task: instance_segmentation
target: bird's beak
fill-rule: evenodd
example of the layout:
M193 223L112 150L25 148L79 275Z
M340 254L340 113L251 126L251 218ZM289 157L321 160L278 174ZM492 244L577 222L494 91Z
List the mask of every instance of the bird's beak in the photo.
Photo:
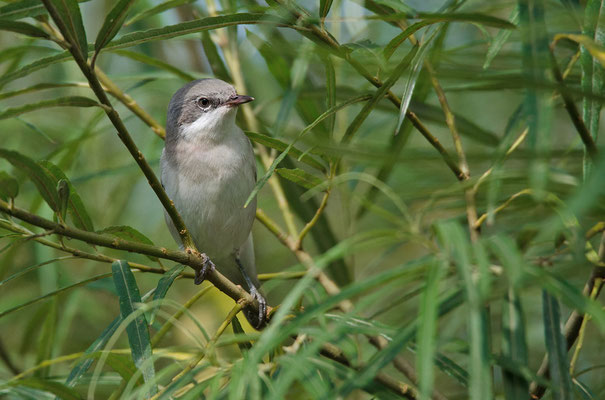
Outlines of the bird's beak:
M254 99L253 97L244 95L237 95L232 97L227 101L224 104L230 107L234 107L246 103L253 101Z

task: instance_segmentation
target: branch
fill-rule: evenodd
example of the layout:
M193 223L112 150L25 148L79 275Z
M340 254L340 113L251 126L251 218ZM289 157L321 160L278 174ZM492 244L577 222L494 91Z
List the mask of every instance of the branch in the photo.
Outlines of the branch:
M91 88L103 107L108 117L114 126L119 137L127 148L137 163L171 219L178 233L185 248L197 251L194 243L183 221L171 200L163 189L159 180L139 150L125 126L118 113L113 107L96 75L87 62L78 51L75 43L70 43L68 49L76 63L88 81ZM69 37L69 35L64 35L67 29L54 6L50 0L42 0L46 8L64 37ZM199 258L207 261L207 256L199 254Z
M31 224L54 232L59 235L74 238L92 244L104 247L147 255L174 261L191 267L196 271L204 267L205 259L186 251L178 251L136 242L129 241L111 236L83 230L54 222L14 206L12 208L7 202L0 200L0 211ZM242 302L258 312L258 304L241 286L236 285L215 269L208 273L207 278L214 286L237 302ZM80 254L80 250L75 250Z

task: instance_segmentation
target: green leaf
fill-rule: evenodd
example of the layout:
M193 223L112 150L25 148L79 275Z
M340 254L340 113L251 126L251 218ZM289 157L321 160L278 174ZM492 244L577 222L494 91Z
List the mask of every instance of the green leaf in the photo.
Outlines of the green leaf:
M500 51L512 33L513 31L510 29L501 29L492 41L488 49L483 67L483 69L487 69L490 65L493 60ZM519 21L519 7L515 6L509 17L509 20L511 24L517 25Z
M22 67L12 72L3 74L0 78L0 87L19 78L26 76L34 72L47 67L54 64L71 60L71 56L68 51L64 51L64 52L37 60L25 65Z
M389 60L397 48L411 36L419 30L424 27L435 23L435 21L421 21L411 25L399 34L392 39L390 41L383 49L383 55L386 60Z
M54 164L45 160L39 163L58 184L61 181L66 181L68 186L69 191L68 196L67 211L73 223L77 228L94 232L94 228L93 223L78 193L65 174Z
M167 271L166 271L158 283L154 295L153 300L161 301L166 295L169 289L173 283L175 279L179 276L184 269L186 265L179 264ZM160 305L158 304L152 308L149 320L149 324L152 325L154 321L155 317Z
M234 334L239 335L245 335L245 332L242 327L237 316L236 316L232 319L231 324ZM237 341L237 344L242 354L251 349L252 348L252 344L248 341Z
M35 17L47 14L47 12L43 4L40 0L19 0L0 7L0 19L11 20L15 20L28 17ZM90 0L78 0L82 3Z
M279 151L284 151L288 146L285 142L267 135L249 131L244 132L248 137L249 139L264 146L275 149ZM314 158L310 156L306 151L305 153L293 146L289 151L290 156L295 159L308 165L323 171L325 170L325 166Z
M46 309L44 322L42 324L38 341L36 360L36 364L39 364L44 361L52 358L52 353L54 345L54 340L56 331L57 317L57 299L55 296L49 303ZM35 372L35 376L42 379L48 377L50 373L50 366L40 369Z
M426 286L422 296L418 318L420 322L416 340L418 347L418 354L416 362L419 384L420 397L426 399L430 398L434 383L434 358L436 353L437 317L439 293L439 285L445 272L448 266L436 262L428 266L426 282Z
M125 23L124 26L130 25L138 21L160 13L169 9L177 7L185 4L189 4L195 2L195 0L169 0L147 9L143 11L136 14Z
M334 64L331 57L328 55L322 58L325 70L326 80L326 108L329 109L333 108L336 104L336 75L335 71ZM333 114L328 120L328 128L330 136L333 136L334 128L336 119Z
M280 25L289 26L288 21L272 15L264 14L238 13L221 16L208 17L155 29L127 34L109 43L106 48L116 49L130 47L151 41L164 40L188 34L202 32L202 31L246 24L259 24Z
M63 221L65 220L68 206L69 202L69 198L70 190L68 182L64 179L60 179L57 184L57 191L59 199L59 209L57 213Z
M320 4L319 13L320 18L325 18L329 12L332 5L333 0L320 0Z
M112 40L121 28L124 21L127 15L129 8L133 5L136 0L118 0L106 16L102 26L100 29L95 42L95 52L92 58L94 61L103 47Z
M444 25L430 27L425 35L429 36L420 42L420 47L412 61L412 68L406 81L402 95L398 122L395 131L399 131L407 113L418 78L426 57L433 44L434 40Z
M154 246L154 243L147 237L136 229L129 226L113 226L102 229L96 233L103 234L107 234L123 239L140 243ZM151 256L146 256L154 261L158 258Z
M599 94L603 92L605 77L605 71L602 58L599 59L600 63L595 62L596 55L591 50L591 46L583 45L581 49L580 63L582 72L581 83L582 90L586 93ZM582 33L593 41L595 45L602 49L605 45L605 24L603 21L605 14L605 2L594 0L589 0L586 5L585 9L584 22ZM583 99L583 113L582 117L594 141L596 142L599 129L600 113L602 106L602 102L586 96ZM584 176L587 176L590 170L591 162L585 148L584 161Z
M445 254L449 259L454 260L465 288L466 297L469 305L470 357L470 365L469 398L473 400L486 400L492 398L492 385L489 346L488 342L490 335L488 328L486 312L482 303L481 284L477 284L473 278L473 267L471 263L471 247L466 233L457 222L447 221L436 226L440 241L443 245Z
M54 394L59 398L63 400L80 400L82 399L78 393L74 390L61 383L52 380L32 378L26 378L13 381L9 381L1 386L25 387L39 390Z
M293 169L283 168L277 168L275 171L282 177L291 181L307 189L311 189L323 182L321 179L301 169L297 168Z
M556 298L547 292L543 290L543 312L545 335L545 340L550 369L551 387L554 400L566 400L574 398L572 387L571 377L569 373L569 363L567 359L567 355L566 340L562 332L561 327L559 304Z
M19 0L0 7L0 18L6 20L14 20L27 17L33 17L45 14L46 10L40 0Z
M101 106L99 103L92 99L80 96L69 96L67 97L62 97L50 100L46 100L35 103L27 104L19 107L9 108L0 111L0 120L17 116L29 112L52 107L62 107L66 106L83 107L88 107Z
M18 181L14 178L5 172L0 170L0 198L6 200L10 198L16 198L19 192L19 188Z
M37 164L31 159L19 153L3 149L0 149L0 157L5 159L13 165L17 169L27 174L36 186L41 195L54 212L59 210L59 200L56 188L56 184L51 177L47 174L45 170Z
M177 76L181 79L188 82L196 79L195 77L187 73L180 69L160 60L156 58L150 57L141 53L131 51L127 50L114 50L111 52L134 60L152 66L165 70Z
M386 94L397 81L418 53L418 46L414 46L396 67L388 78L381 87L377 89L372 97L364 106L356 116L355 118L348 127L342 139L342 143L347 143L350 141L361 125L366 119L379 101L383 99Z
M88 54L88 45L86 35L78 2L77 0L45 0L44 4L48 8L53 7L57 15L52 17L54 19L58 17L59 21L55 20L56 24L64 26L64 31L61 32L65 38L85 60Z
M0 19L0 30L3 30L23 34L28 36L40 38L49 39L50 36L44 31L40 29L35 26L22 22L6 20Z
M249 204L271 176L277 166L287 155L297 141L299 139L316 126L322 121L338 111L352 104L370 99L373 96L363 95L348 100L340 104L325 112L318 117L310 124L301 131L291 144L288 145L275 159L264 175L258 180L256 185L246 201L245 207Z
M219 54L218 48L213 41L208 31L202 31L202 43L204 51L212 70L213 74L218 78L227 81L233 81L228 70Z
M133 321L126 327L132 358L138 369L141 370L145 382L152 383L155 381L155 373L152 356L152 352L147 322L143 313L135 317ZM121 260L112 263L112 272L115 286L119 296L120 309L122 318L125 319L135 312L137 307L142 301L136 281L127 262ZM157 391L155 384L152 384L149 394L155 394Z
M523 366L528 365L528 352L526 340L526 334L524 317L520 299L516 290L511 287L503 304L504 310L502 317L502 352L505 357ZM512 371L506 369L502 371L505 396L507 400L514 400L526 397L529 392L529 383L524 377Z

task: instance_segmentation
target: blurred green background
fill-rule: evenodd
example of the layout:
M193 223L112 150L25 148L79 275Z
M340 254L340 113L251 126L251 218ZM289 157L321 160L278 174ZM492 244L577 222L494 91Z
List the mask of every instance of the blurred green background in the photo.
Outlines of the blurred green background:
M284 336L269 336L272 347L248 376L234 368L252 368L235 344L218 349L219 362L198 371L197 381L215 380L218 397L258 394L290 398L330 398L391 398L356 374L369 364L421 389L420 397L428 396L434 386L448 399L517 398L506 387L524 388L533 379L551 340L564 340L557 325L549 331L543 300L544 290L561 306L554 314L564 322L574 308L590 312L594 319L583 328L582 348L569 376L557 377L545 398L604 398L602 340L605 318L601 305L580 295L585 283L599 264L601 232L583 240L591 228L603 220L603 162L592 164L564 101L569 98L597 143L598 123L590 125L585 118L599 114L602 97L601 1L360 1L138 1L132 2L114 42L132 32L183 27L186 21L265 13L288 20L288 28L262 22L176 35L163 41L157 35L117 50L110 45L98 55L96 66L160 126L165 124L166 108L172 94L189 80L217 76L257 99L237 117L243 130L264 134L306 151L326 168L317 170L289 155L277 168L300 168L331 188L326 208L301 247L342 287L352 288L353 312L314 309L330 297L319 283L312 283L292 304L302 304L309 319ZM95 97L74 60L33 65L65 51L53 42L16 33L9 23L0 22L0 131L3 149L14 150L35 160L50 160L64 171L82 199L97 231L110 226L131 226L162 248L177 248L165 226L162 206L101 108L43 107L8 118L6 110L68 96ZM7 384L16 374L47 360L84 351L121 312L111 276L53 295L5 315L4 311L98 274L111 272L110 264L73 257L4 228L0 232L0 336L2 393L10 398L46 398L48 391ZM169 333L153 352L167 351L155 364L161 387L167 384L197 350L202 336L195 321L212 336L231 309L234 301L214 289L191 307L191 315ZM471 176L458 181L441 156L406 118L399 128L400 109L381 97L361 120L367 99L338 110L300 138L299 133L334 105L378 92L370 80L394 80L391 93L410 102L409 109L444 147L456 165L463 166L434 85L445 93ZM253 230L258 273L306 270L296 255L256 220ZM163 140L125 104L109 96L132 137L158 175ZM284 177L287 171L272 177L284 190L298 233L312 217L324 196ZM390 338L415 323L422 328L389 353L401 355L418 368L420 383L404 376L363 339L365 334ZM357 368L333 370L315 350L304 354L282 350L293 334L305 334L313 342L338 344ZM15 205L49 219L54 217L25 172L0 159L0 167L20 182ZM146 391L116 392L121 376L105 365L101 377L91 377L93 367L75 389L84 398L92 382L97 382L96 398L145 396ZM47 14L24 1L2 1L0 20L20 20L47 31L54 26ZM107 15L118 2L93 0L79 3L88 42L93 43ZM199 290L190 279L178 279L171 287L152 332ZM525 342L526 350L515 353L506 347L506 293L518 299L523 323L512 336ZM151 266L171 269L173 262L92 246L64 237L65 245ZM258 194L258 207L287 232L289 224L271 184L265 184ZM297 280L274 279L262 285L272 307L292 295ZM71 359L37 370L33 375L42 381L64 382L76 359ZM573 36L557 39L553 55L565 79L557 84L549 49L557 34L583 34L590 42L581 49ZM439 319L434 314L438 302L459 290L465 299ZM477 233L479 245L470 243L467 207L486 217ZM135 272L141 295L156 287L161 275ZM381 273L402 270L391 280L363 290L362 285ZM400 44L396 39L404 29L420 22L426 23ZM123 332L112 348L128 354L129 338ZM254 145L271 162L281 151ZM516 386L501 371L518 371L522 382ZM337 49L318 39L317 32L340 43ZM568 373L572 352L557 363ZM297 363L300 370L290 377L283 371ZM259 156L259 178L268 169ZM251 340L259 339L246 324ZM39 235L44 231L21 224ZM58 243L56 234L43 237ZM480 336L487 347L476 346ZM472 260L461 260L466 250ZM469 207L468 192L476 203ZM29 10L22 16L11 10Z

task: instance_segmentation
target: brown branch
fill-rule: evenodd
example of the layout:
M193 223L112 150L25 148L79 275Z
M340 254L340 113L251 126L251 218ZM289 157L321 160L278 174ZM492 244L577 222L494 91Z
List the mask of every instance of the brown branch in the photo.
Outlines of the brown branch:
M163 189L159 180L141 152L138 148L117 112L113 107L96 75L87 61L78 50L75 42L69 44L68 48L74 60L86 78L90 86L116 130L119 137L127 148L132 156L147 179L149 184L164 207L173 222L185 248L197 251L194 243L182 219L171 200ZM50 0L41 0L64 37L68 38L71 35L64 35L67 29L55 7ZM199 258L207 261L207 256L200 254Z
M14 206L12 208L7 202L0 200L0 211L31 224L54 232L59 235L73 238L90 244L152 256L177 262L191 267L196 271L204 267L204 259L186 251L178 251L136 242L129 241L112 236L83 230L54 222ZM208 273L207 278L214 286L237 302L243 302L248 305L254 310L258 310L258 305L248 293L238 285L236 285L215 269Z

